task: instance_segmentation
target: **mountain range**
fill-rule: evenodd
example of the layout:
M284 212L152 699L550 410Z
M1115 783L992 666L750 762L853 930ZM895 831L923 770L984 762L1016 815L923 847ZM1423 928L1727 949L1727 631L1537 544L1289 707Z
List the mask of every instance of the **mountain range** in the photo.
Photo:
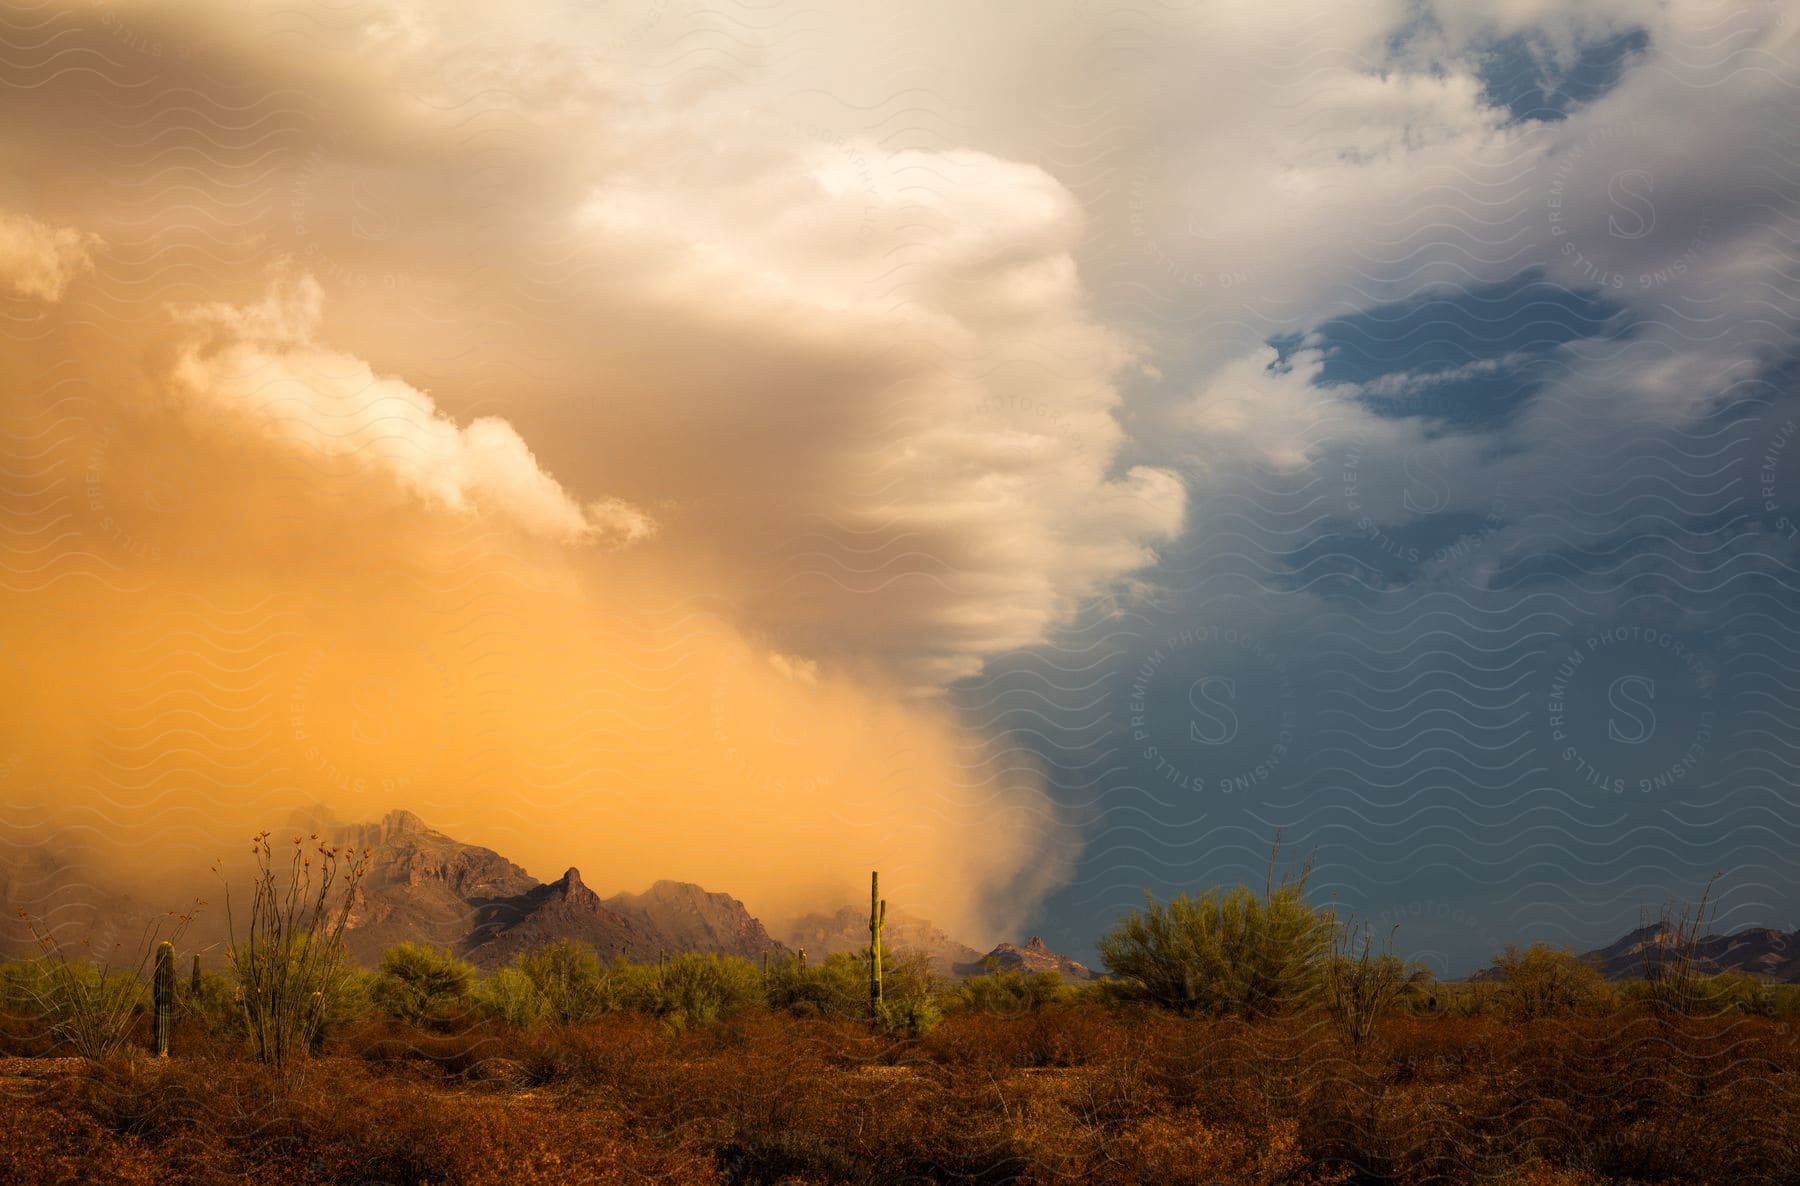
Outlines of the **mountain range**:
M451 838L406 809L391 811L376 823L345 824L318 810L296 813L289 825L371 853L369 865L352 901L345 942L357 960L371 965L387 947L409 940L447 948L485 970L498 967L517 955L563 938L586 942L605 958L652 962L664 953L709 952L759 959L804 948L812 959L867 949L867 908L854 905L794 919L776 936L735 897L686 882L659 880L643 892L600 897L572 866L557 880L544 884L492 849ZM60 835L33 828L0 845L0 907L12 924L0 929L0 957L32 954L37 948L19 915L23 914L63 934L91 937L97 950L136 939L145 911L105 876L101 862ZM1003 942L985 954L904 909L890 908L883 943L895 958L918 957L940 976L957 977L998 970L1057 971L1070 980L1088 980L1097 974L1033 936L1024 946ZM1745 972L1800 984L1800 931L1753 928L1697 940L1696 955L1703 970ZM1613 980L1642 976L1649 946L1667 939L1661 927L1651 924L1582 956ZM224 919L209 911L189 935L189 943L222 940Z
M1708 934L1695 940L1694 956L1700 970L1709 974L1726 971L1749 973L1788 983L1800 982L1800 929L1788 934L1772 928L1749 928L1727 935ZM1651 924L1634 930L1613 943L1586 953L1583 958L1596 965L1608 979L1630 979L1644 976L1647 956L1655 945L1668 943L1673 935L1661 924Z
M483 969L498 967L523 953L565 938L590 944L604 960L655 961L665 953L710 952L753 959L805 949L813 959L867 949L867 909L847 905L830 914L810 914L789 924L782 942L739 899L691 883L661 879L642 892L600 897L572 866L560 878L544 884L497 851L448 836L408 810L392 810L376 823L345 823L318 809L294 813L287 827L371 854L351 901L345 943L357 961L373 965L385 949L409 940L446 948ZM0 906L15 920L21 912L70 936L104 933L105 948L128 949L146 915L98 871L100 865L53 833L33 834L31 842L0 847ZM982 970L984 958L1008 966L1009 943L986 955L952 938L928 920L890 909L883 942L896 959L916 955L942 976L968 975ZM22 922L0 929L0 956L32 955L37 947ZM187 935L187 944L205 947L224 939L224 917L208 910Z
M390 811L377 825L324 826L333 841L371 850L370 864L353 902L345 939L353 955L372 963L386 947L411 939L448 947L480 967L490 968L560 938L589 943L605 960L655 961L664 953L703 951L754 958L786 950L737 899L687 883L660 880L643 893L621 893L605 899L585 884L578 869L571 867L558 880L543 884L492 849L459 841L433 828L409 811Z

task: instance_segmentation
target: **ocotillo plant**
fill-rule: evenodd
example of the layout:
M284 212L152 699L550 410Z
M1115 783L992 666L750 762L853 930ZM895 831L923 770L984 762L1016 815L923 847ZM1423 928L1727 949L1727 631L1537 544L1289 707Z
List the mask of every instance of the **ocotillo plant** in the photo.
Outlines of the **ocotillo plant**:
M166 940L158 946L153 979L153 1003L154 1011L153 1038L154 1052L157 1057L167 1057L169 1052L174 1009L175 985L174 952L172 943Z
M880 1022L883 1002L881 934L885 924L885 900L879 898L878 871L871 874L871 910L869 927L871 936L870 994L871 1021Z
M317 992L323 1004L338 996L348 981L343 936L358 900L357 890L373 854L367 848L352 852L314 840L310 852L299 835L293 838L291 851L283 846L287 867L284 874L266 831L252 839L252 853L256 861L247 928L239 939L232 913L232 896L227 883L228 958L239 989L245 1025L258 1059L275 1067L284 1080L292 1058L304 1054L317 1030L306 1002Z

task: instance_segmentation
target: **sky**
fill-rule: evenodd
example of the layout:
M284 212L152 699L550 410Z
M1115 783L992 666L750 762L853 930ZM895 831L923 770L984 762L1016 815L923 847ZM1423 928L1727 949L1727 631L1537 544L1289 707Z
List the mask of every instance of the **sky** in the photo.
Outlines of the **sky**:
M1141 897L1263 879L1274 839L1337 909L1398 929L1396 947L1456 975L1514 940L1598 946L1717 875L1717 926L1800 926L1800 7L1784 2L1206 3L445 3L83 2L0 6L0 421L0 650L11 668L0 736L1 829L17 844L51 826L165 879L312 802L359 820L402 806L549 879L572 863L603 893L671 876L730 891L771 920L847 901L875 866L891 898L981 946L1034 933L1079 956Z

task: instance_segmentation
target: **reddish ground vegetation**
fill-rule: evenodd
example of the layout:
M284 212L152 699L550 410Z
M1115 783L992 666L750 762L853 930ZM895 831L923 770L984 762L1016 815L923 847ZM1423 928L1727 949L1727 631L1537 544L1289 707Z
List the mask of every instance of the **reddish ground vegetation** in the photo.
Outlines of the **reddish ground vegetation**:
M1508 1022L1495 1018L1391 1018L1355 1049L1321 1021L1200 1021L1086 1005L1048 1007L1015 1017L958 1013L923 1040L873 1035L859 1024L757 1013L676 1034L654 1020L623 1014L585 1025L523 1031L489 1024L431 1033L388 1022L343 1030L284 1087L227 1041L189 1032L183 1057L8 1081L0 1107L0 1182L569 1183L1289 1183L1491 1183L1580 1186L1608 1183L1788 1183L1799 1181L1800 1039L1790 1022L1745 1017L1661 1022L1647 1015Z

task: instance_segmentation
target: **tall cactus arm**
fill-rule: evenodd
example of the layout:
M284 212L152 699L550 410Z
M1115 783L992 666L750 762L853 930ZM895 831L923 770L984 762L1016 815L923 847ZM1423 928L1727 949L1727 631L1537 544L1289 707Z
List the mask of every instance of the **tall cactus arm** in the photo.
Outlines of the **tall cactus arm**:
M154 1054L160 1058L169 1055L174 1011L175 983L174 951L171 941L164 940L157 949L153 979L153 1038Z

